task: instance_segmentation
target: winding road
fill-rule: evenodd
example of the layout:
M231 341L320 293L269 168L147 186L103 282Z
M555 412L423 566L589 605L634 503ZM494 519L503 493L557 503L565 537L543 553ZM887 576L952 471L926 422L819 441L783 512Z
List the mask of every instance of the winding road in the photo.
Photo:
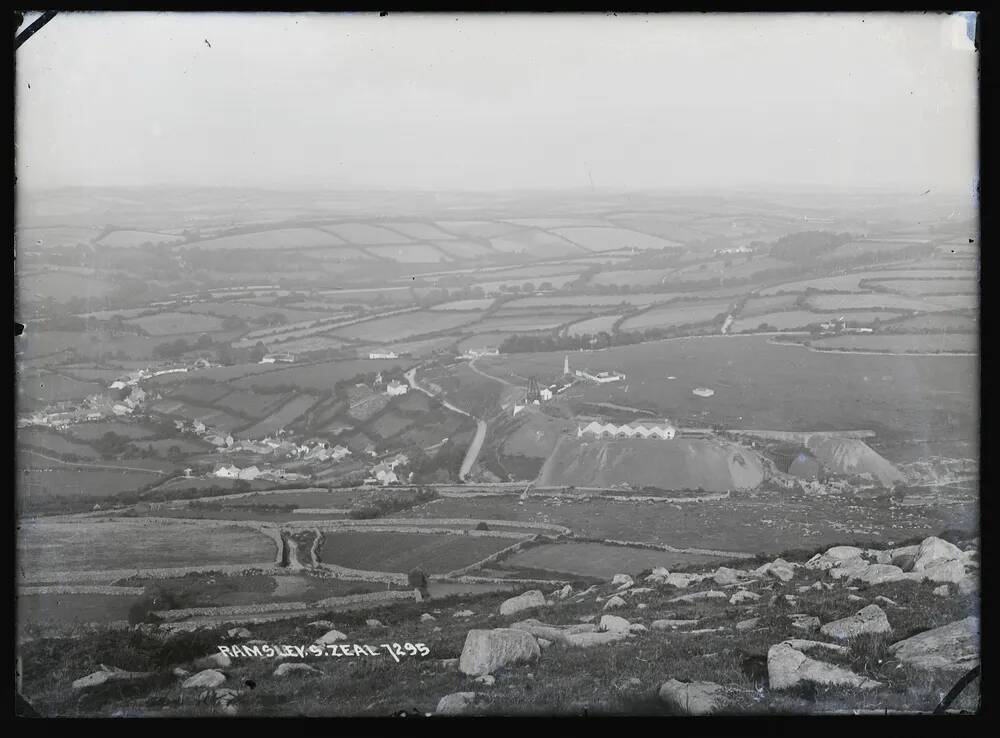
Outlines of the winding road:
M476 432L463 460L459 474L460 481L464 483L480 452L486 435L487 425L485 421L472 415L468 412L457 407L442 397L434 394L417 384L415 380L416 366L404 374L411 388L422 392L430 397L438 399L447 409L474 419L477 425Z

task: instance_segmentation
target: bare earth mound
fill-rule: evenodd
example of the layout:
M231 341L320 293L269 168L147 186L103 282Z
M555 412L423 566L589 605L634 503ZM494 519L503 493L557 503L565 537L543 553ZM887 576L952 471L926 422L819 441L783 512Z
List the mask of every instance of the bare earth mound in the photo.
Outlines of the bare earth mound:
M704 439L675 439L667 442L618 440L583 440L563 436L545 463L538 478L538 486L572 485L582 487L611 487L617 485L628 485L638 488L649 486L672 490L701 489L708 491L724 491L736 489L751 489L760 485L764 478L764 468L760 457L754 452L734 444Z
M904 476L893 464L872 449L860 439L816 435L809 438L807 447L827 469L838 474L870 474L884 485L904 481Z

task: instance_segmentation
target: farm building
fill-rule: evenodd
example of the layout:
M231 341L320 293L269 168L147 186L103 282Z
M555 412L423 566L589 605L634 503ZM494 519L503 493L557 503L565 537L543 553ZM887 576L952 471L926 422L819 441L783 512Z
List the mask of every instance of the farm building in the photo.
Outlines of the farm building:
M369 359L373 360L380 359L395 359L400 358L396 352L386 351L378 351L376 352L369 352Z
M608 423L603 424L597 421L592 421L584 426L577 426L577 438L588 436L604 439L651 439L666 440L673 439L676 434L676 428L666 420L661 422L641 421L635 421L627 424L619 425Z
M376 465L372 469L372 477L377 481L383 485L398 483L398 478L394 470L386 463L381 463Z
M390 396L396 396L406 394L408 390L408 386L404 383L400 382L397 380L393 380L388 383L385 393Z
M236 466L232 465L227 466L223 465L213 471L213 476L220 478L237 479L239 476L240 471Z
M261 364L272 364L277 362L288 363L294 363L295 359L294 354L286 352L281 352L279 353L266 354L260 361Z
M619 372L611 371L607 371L593 372L587 369L579 369L575 371L575 376L597 383L608 383L622 381L625 379L625 375Z

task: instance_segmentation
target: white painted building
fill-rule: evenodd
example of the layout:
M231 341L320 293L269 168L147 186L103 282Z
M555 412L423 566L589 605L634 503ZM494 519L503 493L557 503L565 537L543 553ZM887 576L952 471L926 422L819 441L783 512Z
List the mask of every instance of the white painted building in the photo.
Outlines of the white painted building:
M582 370L579 369L575 371L575 376L597 383L608 383L622 381L625 379L625 375L619 372L609 371L592 372L586 369Z
M369 352L369 359L373 360L380 359L398 359L399 357L396 352L388 351L378 351L374 352Z
M408 391L408 385L397 380L392 380L387 385L385 394L392 396L396 396L406 394Z
M584 426L578 426L577 437L582 438L587 436L604 439L649 439L666 440L673 439L676 434L676 428L667 421L657 422L637 421L621 425L592 421Z

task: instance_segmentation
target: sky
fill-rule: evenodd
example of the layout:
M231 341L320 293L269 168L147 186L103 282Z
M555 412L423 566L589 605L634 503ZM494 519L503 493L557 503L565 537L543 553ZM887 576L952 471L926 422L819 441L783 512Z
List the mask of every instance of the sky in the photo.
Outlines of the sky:
M962 16L939 14L552 15L119 13L61 13L16 51L16 163L20 187L171 185L279 188L469 190L596 188L618 190L815 187L969 193L977 178L978 62Z

